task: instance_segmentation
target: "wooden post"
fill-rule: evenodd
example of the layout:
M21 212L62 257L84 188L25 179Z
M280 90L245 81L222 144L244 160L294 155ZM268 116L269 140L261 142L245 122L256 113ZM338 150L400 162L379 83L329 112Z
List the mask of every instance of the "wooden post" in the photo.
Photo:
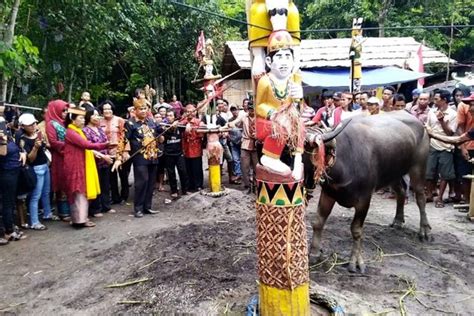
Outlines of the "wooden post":
M258 164L257 169L257 245L259 284L259 303L261 315L310 315L308 250L305 218L305 211L303 182L294 180L291 176L287 177L273 173Z
M207 135L207 149L209 156L208 162L209 170L209 182L210 192L215 193L220 192L222 188L221 183L220 160L223 150L222 146L219 141L219 134L214 132L208 132Z
M350 92L352 93L361 91L362 67L360 57L361 59L362 43L362 18L354 18L352 28L352 39L350 49L349 57L351 61L350 82Z

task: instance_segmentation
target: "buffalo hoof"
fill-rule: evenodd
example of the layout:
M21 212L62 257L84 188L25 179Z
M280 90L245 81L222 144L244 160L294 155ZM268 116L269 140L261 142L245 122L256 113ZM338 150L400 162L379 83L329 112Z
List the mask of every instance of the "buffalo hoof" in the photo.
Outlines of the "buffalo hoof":
M430 242L434 241L434 237L430 235L431 227L428 225L427 225L420 228L418 235L419 240L423 242L425 241Z
M352 273L357 273L357 268L356 263L350 262L352 263L349 263L348 267L348 271Z
M316 252L310 252L308 257L309 261L309 265L314 265L322 261L323 257L323 253L322 250L320 250Z
M357 268L357 264L355 263L349 263L348 267L348 271L352 273L356 273L358 272ZM360 273L361 274L365 274L367 270L365 263L364 264L360 264L358 265Z
M404 221L399 220L395 219L394 220L390 226L391 227L397 229L402 229L403 227Z
M418 237L421 242L432 242L434 241L434 237L431 235L425 232L426 233L424 233L420 231L418 234Z

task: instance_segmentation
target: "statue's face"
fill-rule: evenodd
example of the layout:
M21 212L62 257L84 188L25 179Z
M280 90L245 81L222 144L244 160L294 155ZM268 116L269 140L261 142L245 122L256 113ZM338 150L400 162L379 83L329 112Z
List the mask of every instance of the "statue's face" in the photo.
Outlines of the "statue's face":
M267 56L266 59L267 66L270 68L270 72L278 78L282 79L286 78L291 75L294 65L294 58L292 53L290 49L284 49L277 51L273 58Z
M205 92L207 96L207 98L211 98L214 97L215 93L215 91L214 86L210 84L206 88L206 92Z

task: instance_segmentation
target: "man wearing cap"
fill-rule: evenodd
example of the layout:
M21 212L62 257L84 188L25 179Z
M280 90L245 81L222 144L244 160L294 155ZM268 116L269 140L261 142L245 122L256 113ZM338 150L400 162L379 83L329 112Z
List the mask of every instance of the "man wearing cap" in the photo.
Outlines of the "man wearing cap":
M152 118L147 117L149 109L144 99L136 99L133 103L135 111L135 116L128 120L125 125L125 134L119 141L116 158L112 171L120 167L126 156L126 144L130 143L130 156L138 152L132 159L134 174L135 193L134 200L134 213L137 218L143 217L143 214L154 214L159 211L152 210L152 200L154 187L156 178L158 159L158 147L156 138L161 132L161 127L157 126Z
M284 174L291 173L295 180L301 179L302 169L302 153L304 149L304 127L299 118L299 114L294 104L294 100L301 100L303 96L302 88L297 76L292 74L294 63L294 56L291 47L292 39L287 31L277 31L272 33L269 39L267 48L268 52L265 62L270 71L260 79L257 86L256 103L256 133L257 139L263 142L263 154L260 160L261 164L271 170ZM290 167L281 161L280 156L286 144L295 158L293 172Z
M375 115L380 113L380 102L378 98L376 97L370 97L367 102L367 108L370 114L371 115Z
M158 113L161 108L164 108L165 110L165 114L164 114L166 117L166 111L169 109L171 109L171 105L168 105L170 104L164 102L164 98L162 97L160 97L159 100L159 102L153 106L153 111L154 109L155 113Z

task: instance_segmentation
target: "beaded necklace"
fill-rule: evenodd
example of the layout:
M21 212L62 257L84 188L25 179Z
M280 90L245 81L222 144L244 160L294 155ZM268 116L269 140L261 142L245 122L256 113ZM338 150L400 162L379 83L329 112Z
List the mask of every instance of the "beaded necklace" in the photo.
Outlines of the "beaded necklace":
M269 77L269 78L273 93L279 101L280 100L284 100L288 97L289 91L289 87L288 80L286 83L284 87L284 89L279 89L274 82L270 76Z

